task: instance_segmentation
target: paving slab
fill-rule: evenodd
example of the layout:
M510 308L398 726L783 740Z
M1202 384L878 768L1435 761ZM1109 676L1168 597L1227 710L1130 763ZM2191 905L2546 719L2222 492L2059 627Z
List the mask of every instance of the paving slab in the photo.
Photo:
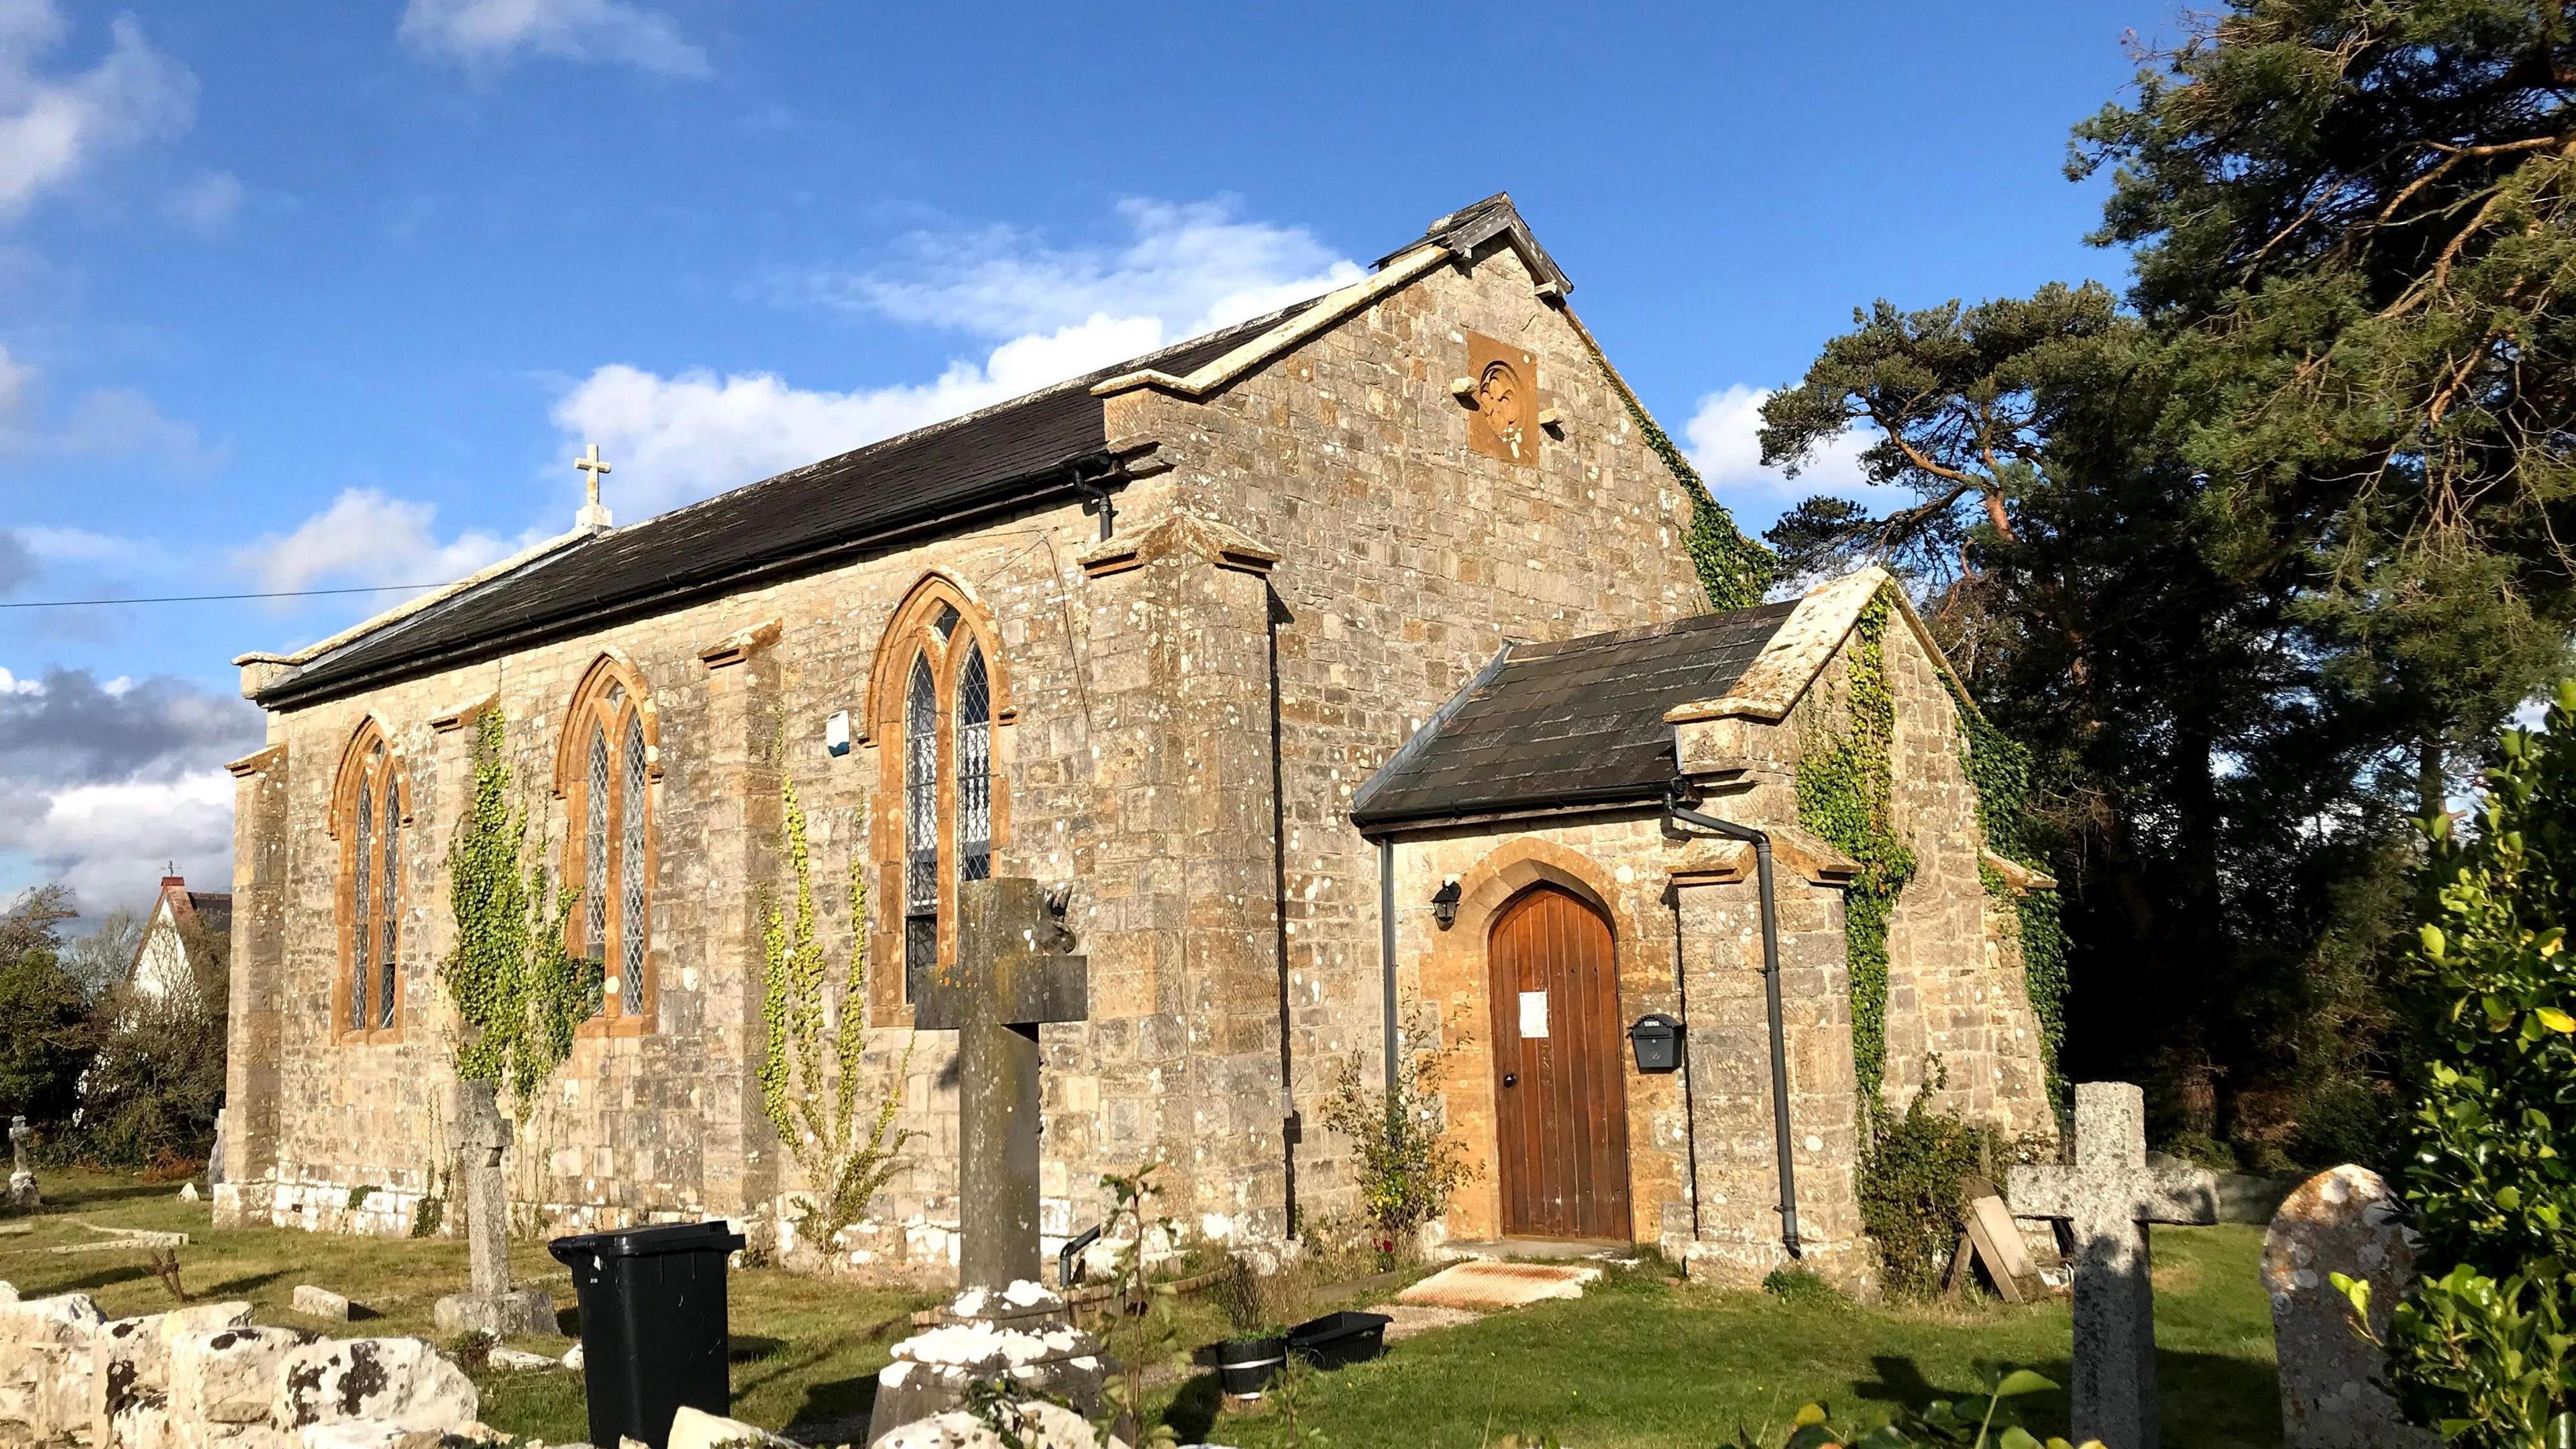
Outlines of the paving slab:
M1470 1261L1458 1263L1414 1284L1396 1296L1399 1303L1473 1310L1511 1308L1549 1299L1580 1298L1585 1284L1599 1277L1602 1269L1591 1264Z

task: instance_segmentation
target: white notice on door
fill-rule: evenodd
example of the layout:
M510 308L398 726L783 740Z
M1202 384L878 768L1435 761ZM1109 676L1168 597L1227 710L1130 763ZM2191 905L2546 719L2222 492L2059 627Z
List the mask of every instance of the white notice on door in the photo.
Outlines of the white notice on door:
M1524 991L1519 993L1519 1035L1524 1039L1548 1037L1548 993L1544 991Z

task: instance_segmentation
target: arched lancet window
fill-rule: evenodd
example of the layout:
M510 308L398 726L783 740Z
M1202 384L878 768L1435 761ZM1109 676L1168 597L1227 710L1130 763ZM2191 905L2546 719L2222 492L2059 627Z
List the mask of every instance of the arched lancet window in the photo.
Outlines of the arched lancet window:
M400 966L401 855L404 815L400 764L373 721L363 725L344 754L334 797L333 826L341 844L338 902L341 968L332 993L335 1036L344 1041L397 1040L401 1021L402 985Z
M939 751L936 688L928 657L916 654L906 694L904 747L906 776L905 817L905 949L906 999L917 997L923 977L936 965L939 937L938 805Z
M586 1030L633 1035L650 1029L657 1001L650 929L653 866L652 781L660 776L653 710L639 677L616 659L602 659L576 694L558 762L558 785L568 804L567 856L563 878L581 893L567 928L570 953L596 963L601 997Z
M892 943L901 953L900 995L892 981L872 997L881 1020L894 1016L954 946L954 902L958 884L991 877L1004 813L996 782L995 726L1009 724L990 628L961 591L943 577L931 576L900 607L881 644L871 685L870 742L880 747L885 770L880 798L901 811L900 827L878 833L879 853L901 895L900 928Z

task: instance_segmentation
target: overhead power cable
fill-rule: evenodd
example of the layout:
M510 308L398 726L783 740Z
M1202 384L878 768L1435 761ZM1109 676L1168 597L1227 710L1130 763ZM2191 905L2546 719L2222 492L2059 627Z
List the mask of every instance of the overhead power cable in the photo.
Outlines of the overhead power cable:
M0 601L0 609L20 609L273 599L413 591L442 587L437 584L407 584L403 585L365 586L304 590L204 594L200 595L31 601Z

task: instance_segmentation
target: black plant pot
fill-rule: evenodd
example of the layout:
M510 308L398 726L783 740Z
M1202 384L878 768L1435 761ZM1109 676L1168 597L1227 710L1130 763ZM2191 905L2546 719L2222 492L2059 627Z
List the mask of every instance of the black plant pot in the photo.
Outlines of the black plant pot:
M1384 1352L1384 1330L1393 1320L1387 1315L1355 1311L1340 1311L1297 1325L1290 1330L1287 1340L1290 1351L1321 1369L1328 1370L1381 1357Z
M1226 1394L1238 1397L1258 1397L1285 1363L1289 1340L1284 1336L1227 1340L1214 1345L1213 1356L1221 1387Z

